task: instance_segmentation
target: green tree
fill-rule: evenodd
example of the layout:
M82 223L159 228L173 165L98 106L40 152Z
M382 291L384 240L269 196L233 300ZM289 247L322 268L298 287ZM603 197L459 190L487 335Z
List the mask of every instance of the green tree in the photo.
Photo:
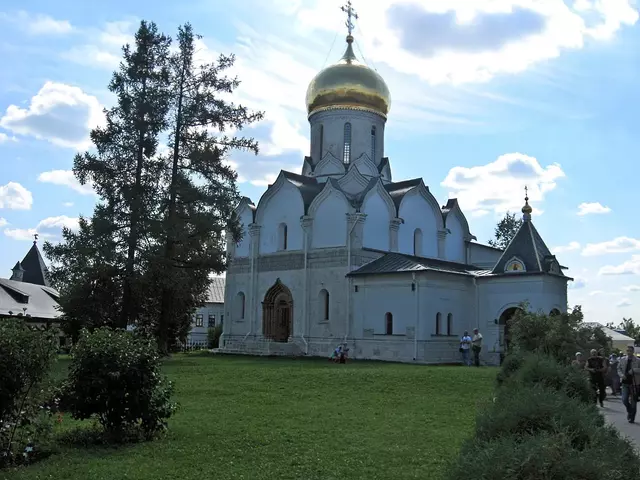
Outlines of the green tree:
M239 85L238 79L225 76L224 72L234 65L235 57L220 55L216 63L197 65L194 57L197 37L189 23L179 28L177 39L177 51L170 59L171 106L169 116L169 154L162 173L163 183L168 185L162 204L164 215L159 241L163 246L162 257L153 263L162 267L162 274L157 277L162 281L160 314L156 330L161 351L167 351L176 334L190 324L191 312L203 302L210 272L220 273L226 270L226 246L225 233L237 241L241 238L239 224L233 217L233 209L239 199L236 183L237 174L224 162L231 152L239 150L258 153L258 142L252 138L226 135L229 128L238 131L263 118L263 112L254 112L225 100Z
M496 248L505 249L506 248L519 229L522 223L521 219L516 218L516 214L514 214L507 212L504 217L498 222L494 232L494 239L489 239L488 244Z
M157 213L159 182L162 166L156 154L161 132L166 128L170 97L168 63L170 38L160 33L154 23L142 21L136 34L134 46L126 45L123 49L123 61L113 76L108 88L117 98L116 106L106 111L106 126L94 129L90 134L96 151L77 155L74 161L74 172L81 184L92 183L102 202L96 209L93 217L99 217L103 226L99 234L108 235L117 242L117 249L124 252L124 264L121 268L122 282L122 300L118 325L122 327L134 322L139 314L139 299L146 294L141 278L146 257L143 252L149 241L149 233L154 217Z

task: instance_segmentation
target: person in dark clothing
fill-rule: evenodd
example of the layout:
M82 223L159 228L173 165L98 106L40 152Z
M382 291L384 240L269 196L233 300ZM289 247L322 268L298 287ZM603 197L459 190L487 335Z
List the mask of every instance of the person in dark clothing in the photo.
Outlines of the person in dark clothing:
M607 369L606 363L603 357L599 355L597 351L594 349L590 351L590 356L587 360L586 365L586 370L589 371L591 384L594 391L594 399L597 403L599 401L601 407L604 406L603 402L606 396L605 385L605 380L604 376Z
M635 347L632 345L627 347L627 354L619 359L618 366L618 373L621 379L622 395L622 401L626 408L627 412L627 421L634 424L637 410L637 395L638 377L640 374L640 359L635 354Z

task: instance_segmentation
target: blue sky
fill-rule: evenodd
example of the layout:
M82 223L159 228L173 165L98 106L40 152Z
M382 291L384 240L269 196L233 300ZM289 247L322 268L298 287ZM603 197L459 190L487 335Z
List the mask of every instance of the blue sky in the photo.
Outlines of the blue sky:
M422 177L443 205L448 197L458 197L478 241L487 242L497 221L507 210L518 211L523 203L523 187L528 184L535 226L575 279L570 290L570 305L582 304L589 321L618 322L623 316L640 318L640 227L637 221L637 113L640 109L640 32L634 0L369 0L353 2L360 15L355 34L358 53L387 80L392 96L385 146L395 180ZM70 172L75 153L88 147L87 132L101 121L101 108L114 102L106 87L119 58L121 44L128 42L140 19L155 21L163 31L174 35L178 24L189 21L202 36L198 54L202 60L213 59L221 52L237 54L235 72L243 82L236 100L267 113L265 121L248 131L262 143L259 157L237 156L230 159L239 171L241 192L256 201L281 168L299 172L309 144L304 101L306 86L316 72L341 56L344 45L344 18L339 10L342 0L240 0L198 0L187 2L115 1L86 4L64 0L55 2L28 0L0 6L0 55L6 68L0 70L0 273L3 277L28 250L33 232L53 241L60 238L61 225L75 226L79 215L90 215L95 198L90 187L79 186Z

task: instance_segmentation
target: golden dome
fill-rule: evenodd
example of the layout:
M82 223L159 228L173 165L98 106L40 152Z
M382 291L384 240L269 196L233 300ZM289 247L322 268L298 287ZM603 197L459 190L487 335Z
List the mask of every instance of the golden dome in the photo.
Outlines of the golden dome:
M390 95L388 87L382 77L376 72L357 60L352 48L353 38L350 34L346 40L348 45L346 51L339 62L324 69L317 74L308 86L306 97L307 110L309 115L319 111L335 108L351 108L372 111L386 117L390 107Z
M528 196L526 196L525 199L525 204L522 208L522 213L526 215L531 215L532 211L532 207L528 204Z

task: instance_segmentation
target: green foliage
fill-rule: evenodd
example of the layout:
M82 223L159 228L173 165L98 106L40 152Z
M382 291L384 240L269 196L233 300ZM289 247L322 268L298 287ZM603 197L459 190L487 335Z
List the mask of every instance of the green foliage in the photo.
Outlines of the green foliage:
M83 331L79 341L72 350L72 360L69 370L69 376L63 391L63 407L77 419L86 419L96 416L110 438L115 441L127 440L132 433L141 432L146 438L150 438L165 429L167 420L175 411L175 405L171 402L172 386L159 372L160 365L155 343L152 339L128 332L102 327L93 332Z
M527 386L532 387L538 385L561 392L569 397L588 404L593 403L593 393L585 373L577 370L571 366L558 364L552 357L536 354L530 354L523 357L518 370L512 370L503 386L504 388L511 389L521 386ZM509 367L513 369L513 364Z
M581 403L559 391L541 386L532 387L523 385L517 385L507 391L503 390L497 396L494 405L478 417L477 423L476 438L482 441L491 441L504 436L521 436L527 434L533 435L545 432L566 435L574 448L585 448L600 433L598 429L604 427L604 419L599 413L593 402Z
M608 327L615 330L623 330L627 336L633 338L636 345L640 342L640 325L636 324L632 318L624 318L617 326L612 323L607 324L607 328Z
M197 37L188 24L179 28L175 50L170 50L171 38L161 33L154 23L142 21L136 34L134 44L123 47L123 58L108 87L118 101L106 113L106 124L91 131L92 149L75 157L73 172L80 183L92 185L100 198L90 218L81 219L79 232L64 230L62 244L45 244L45 253L52 261L51 274L60 293L64 329L76 340L80 330L110 326L125 327L131 323L155 335L160 352L167 353L186 339L193 311L204 302L211 272L223 272L226 268L226 238L240 239L241 228L232 212L239 199L236 182L237 175L226 161L235 150L257 153L259 144L252 138L226 134L230 130L238 131L263 118L262 112L253 112L226 99L239 85L237 78L224 76L234 63L234 55L221 55L217 62L205 64L195 61ZM162 138L168 141L166 153L159 149Z
M513 351L522 353L533 352L550 356L562 363L570 363L577 351L587 352L594 347L606 355L611 351L611 340L599 327L593 328L583 324L583 315L580 307L576 306L572 311L558 315L547 315L540 313L518 311L510 321L510 347Z
M522 223L521 219L516 218L516 214L512 214L507 212L504 218L499 221L495 229L494 235L494 239L489 239L488 244L496 248L505 249L506 248L519 229Z
M571 441L571 437L563 433L541 433L537 435L526 435L522 437L505 436L489 442L478 440L468 442L463 448L456 463L445 478L452 480L471 477L475 480L538 480L543 479L566 480L618 480L622 478L634 478L640 475L640 462L630 442L620 437L613 427L598 428L599 433L587 447L582 449L574 448Z
M0 322L0 467L13 463L31 462L38 454L46 452L50 435L51 419L48 410L40 407L46 396L48 375L56 357L57 347L57 337L53 331L32 330L22 320L3 318ZM23 455L24 449L30 445L30 451Z
M219 324L212 328L208 328L207 333L207 340L208 348L212 349L215 348L219 348L219 341L222 334L223 326Z

